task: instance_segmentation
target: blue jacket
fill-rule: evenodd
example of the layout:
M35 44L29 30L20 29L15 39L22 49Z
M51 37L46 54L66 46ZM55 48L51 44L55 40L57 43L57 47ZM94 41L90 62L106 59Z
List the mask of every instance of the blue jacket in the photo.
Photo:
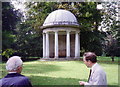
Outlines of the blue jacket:
M4 78L0 79L0 86L3 87L32 87L32 86L28 78L18 73L10 73L12 74L7 74Z

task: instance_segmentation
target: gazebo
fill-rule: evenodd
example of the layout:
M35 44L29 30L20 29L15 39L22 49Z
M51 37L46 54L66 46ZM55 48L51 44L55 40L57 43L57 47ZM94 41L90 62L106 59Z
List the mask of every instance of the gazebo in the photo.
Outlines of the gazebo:
M64 58L69 59L80 58L80 37L79 39L80 28L76 18L71 12L66 10L61 9L57 10L56 10L50 13L45 20L43 24L44 25L40 27L43 29L43 59L54 58L55 59Z

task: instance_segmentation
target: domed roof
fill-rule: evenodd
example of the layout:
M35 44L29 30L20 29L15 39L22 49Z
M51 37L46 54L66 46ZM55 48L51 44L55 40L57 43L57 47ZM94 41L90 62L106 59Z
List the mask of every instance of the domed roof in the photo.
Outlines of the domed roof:
M43 26L49 26L62 25L70 25L79 26L79 25L76 18L73 13L72 13L69 11L61 9L57 10L56 10L50 13L45 20Z

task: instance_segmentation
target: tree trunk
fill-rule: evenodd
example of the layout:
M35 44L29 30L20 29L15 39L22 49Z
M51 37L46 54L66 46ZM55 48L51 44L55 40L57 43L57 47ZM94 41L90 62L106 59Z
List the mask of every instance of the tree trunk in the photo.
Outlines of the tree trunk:
M111 56L112 62L114 62L114 56Z

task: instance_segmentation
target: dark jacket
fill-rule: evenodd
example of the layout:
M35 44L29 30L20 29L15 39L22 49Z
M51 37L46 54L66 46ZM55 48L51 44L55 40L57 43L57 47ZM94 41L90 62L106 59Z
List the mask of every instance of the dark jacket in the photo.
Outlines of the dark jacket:
M10 73L12 74L7 74L4 78L0 79L0 83L1 87L32 87L32 86L28 78L18 73Z

